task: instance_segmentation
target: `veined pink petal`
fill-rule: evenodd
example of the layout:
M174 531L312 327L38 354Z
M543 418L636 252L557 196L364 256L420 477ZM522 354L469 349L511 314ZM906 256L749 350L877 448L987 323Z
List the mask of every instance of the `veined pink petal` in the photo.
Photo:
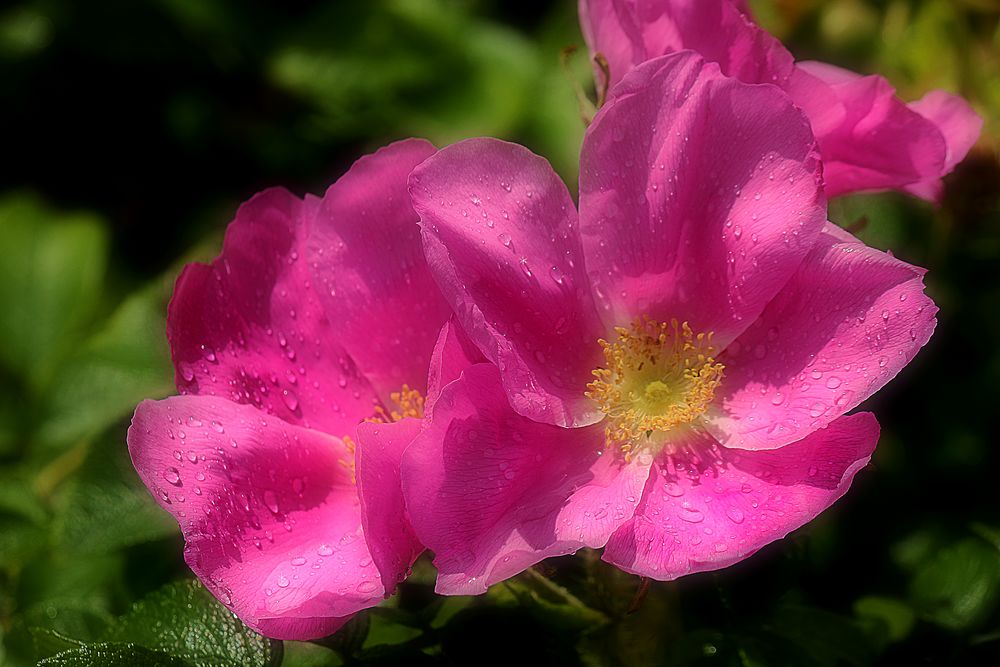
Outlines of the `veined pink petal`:
M403 456L402 477L405 498L418 538L434 552L439 575L436 591L446 594L479 594L490 585L518 573L545 558L574 552L583 546L601 547L611 533L632 515L650 468L648 455L626 464L613 452L604 452L604 434L602 426L567 429L532 421L513 412L507 403L496 366L482 363L468 368L461 379L444 387L426 430L414 440Z
M189 264L178 279L168 313L167 331L176 372L176 382L180 393L221 396L237 402L251 404L286 421L343 435L372 413L376 397L368 381L360 375L351 358L336 344L337 334L322 307L307 268L304 245L310 223L310 208L284 189L270 189L259 194L241 206L227 231L221 255L211 265Z
M425 413L429 415L444 386L459 378L464 370L472 365L488 361L463 331L454 317L443 325L433 352L428 373L428 390L425 406Z
M943 135L946 143L946 155L943 173L950 173L958 163L962 161L978 139L983 126L983 119L961 98L939 90L928 92L922 99L910 104L909 107L933 123ZM939 201L943 186L940 179L931 179L918 184L907 186L907 191L916 196L933 201Z
M597 341L603 334L587 285L579 239L577 214L566 187L545 160L516 145L491 139L473 139L449 146L419 166L411 175L410 190L415 208L420 215L427 258L440 287L454 309L461 324L486 357L501 367L508 399L517 412L536 420L559 425L583 425L600 419L600 414L582 392L601 356Z
M724 346L750 324L798 267L825 223L825 202L820 184L820 167L808 121L777 88L748 85L721 75L718 68L689 51L648 61L632 71L616 88L586 133L581 160L581 230L587 266L604 319L610 324L624 324L643 314L662 321L687 320L696 332L714 331L718 346Z
M718 440L727 446L751 449L773 449L789 444L824 426L861 403L892 379L916 354L932 335L937 307L923 291L923 270L857 242L825 233L800 268L754 324L718 358L725 366L725 377L717 395L717 408L711 409L706 423Z
M287 639L311 639L331 632L350 614L379 603L384 590L362 532L360 503L350 473L351 453L338 438L287 423L255 408L212 396L180 396L158 401L144 401L137 409L127 438L133 464L158 503L177 519L185 539L185 561L206 586L250 627Z
M411 527L405 507L400 480L400 462L405 449L421 430L421 419L407 418L395 423L362 423L357 429L356 471L358 492L361 501L363 530L373 559L380 573L383 586L390 592L407 577L413 563L423 550Z
M307 256L319 299L336 323L335 340L343 347L384 400L404 383L424 394L429 360L439 329L452 312L436 288L425 262L416 213L410 204L406 181L413 168L436 151L434 147L424 140L410 139L395 143L359 159L348 172L329 188L319 206L308 241Z
M756 25L740 12L746 8L728 0L579 0L579 11L582 30L591 52L603 54L608 61L612 86L625 77L629 70L647 60L683 50L695 50L708 61L718 63L723 74L750 83L770 83L783 86L792 72L793 58L780 42Z
M735 563L807 523L845 494L855 474L869 462L878 438L879 424L869 412L841 418L795 443L774 451L751 452L722 448L709 437L692 433L684 452L658 458L647 481L642 501L633 518L611 536L603 558L628 572L661 580L671 580L688 574L719 569Z
M828 64L813 62L798 63L787 88L789 94L811 120L823 158L827 195L834 196L854 191L901 188L910 184L940 177L950 169L946 167L947 143L936 125L901 101L887 80L877 75L864 77Z

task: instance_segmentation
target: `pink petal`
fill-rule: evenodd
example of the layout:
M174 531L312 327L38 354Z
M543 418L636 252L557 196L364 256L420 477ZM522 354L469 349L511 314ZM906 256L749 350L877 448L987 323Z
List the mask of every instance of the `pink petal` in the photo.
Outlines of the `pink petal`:
M587 266L607 322L621 325L642 314L662 321L687 320L695 331L712 331L722 346L750 324L800 264L825 222L825 203L819 183L820 167L808 122L780 91L770 86L752 86L722 76L716 65L707 63L689 51L641 64L619 84L586 133L581 160L581 230Z
M420 215L428 261L441 288L466 332L488 359L500 365L508 397L517 412L537 420L560 425L579 425L595 422L601 414L582 393L601 357L597 341L603 334L588 289L579 242L577 216L568 191L545 160L516 145L490 139L473 139L447 147L412 172L410 190L414 205Z
M628 572L661 580L671 580L688 574L719 569L743 560L765 545L806 524L846 493L856 473L869 462L878 438L879 425L871 413L862 413L839 419L798 442L774 451L752 452L725 449L706 436L693 434L683 454L659 456L647 481L642 501L633 518L612 535L602 558Z
M185 539L185 560L210 591L252 628L287 639L310 639L330 633L350 614L377 604L385 593L362 533L360 504L350 471L351 454L338 439L282 421L255 408L212 396L182 396L144 402L137 408L128 436L129 450L138 473L159 504L177 519Z
M424 393L430 355L440 328L450 314L450 308L439 293L425 263L416 214L411 207L406 181L413 168L436 151L427 141L412 139L393 144L358 160L347 173L329 188L320 204L308 242L307 255L319 298L336 322L336 338L384 400L404 383Z
M648 455L626 465L614 451L605 452L602 426L568 429L532 421L513 412L505 400L498 370L492 364L479 364L466 370L461 380L445 386L426 431L417 437L404 454L402 469L403 488L412 523L420 540L434 552L439 575L436 591L446 594L476 594L550 556L571 553L584 546L601 547L613 531L631 516L649 471Z
M983 126L983 119L961 98L939 90L929 92L920 100L909 104L909 107L933 123L943 135L946 143L946 154L943 173L950 173L958 163L962 161L978 139ZM939 179L931 179L914 185L907 186L907 191L917 196L937 202L941 196L942 185Z
M634 67L650 59L684 50L695 50L708 61L718 63L723 74L750 83L768 83L783 85L793 71L792 55L774 38L740 13L746 7L728 0L665 0L641 2L626 0L579 0L579 9L582 31L592 54L602 53L608 61L612 85L618 82Z
M327 318L307 270L304 247L310 223L310 208L282 188L262 192L241 206L227 231L221 255L209 265L189 264L178 279L169 308L167 330L176 372L176 383L181 393L222 396L237 402L251 404L286 421L336 434L349 433L357 422L371 415L376 395L343 350L336 345L336 330Z
M407 517L400 480L400 461L405 449L421 430L421 420L408 418L394 423L363 423L358 426L356 460L358 493L361 501L363 529L374 561L380 573L383 586L390 592L407 577L413 563L424 548L417 539Z
M432 355L428 376L428 390L425 406L425 413L430 414L437 399L445 386L460 377L463 371L471 365L487 361L475 345L464 333L454 317L442 327Z
M892 379L927 342L935 326L937 307L923 292L923 270L852 240L845 241L825 233L797 272L752 326L718 358L725 366L725 378L716 397L720 406L708 420L709 427L723 445L750 449L774 449L800 439L858 405Z
M941 132L934 124L900 100L887 80L880 76L862 76L824 63L804 62L798 64L787 88L789 94L811 120L823 158L827 196L831 197L851 192L898 188L929 179L936 179L946 173L947 146Z

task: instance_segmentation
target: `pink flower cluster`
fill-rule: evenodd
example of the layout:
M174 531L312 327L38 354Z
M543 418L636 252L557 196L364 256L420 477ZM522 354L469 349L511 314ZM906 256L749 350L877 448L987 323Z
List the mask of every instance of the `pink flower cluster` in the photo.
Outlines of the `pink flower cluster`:
M438 150L422 140L401 141L360 160L320 198L269 189L240 207L215 262L188 266L177 282L167 322L179 396L139 405L127 439L135 467L157 501L177 519L186 540L185 560L206 586L250 627L273 638L306 639L329 635L357 612L389 596L425 548L434 552L440 594L476 594L550 556L603 547L603 559L629 572L664 580L733 564L809 521L842 496L874 450L880 426L870 412L847 414L896 375L931 337L937 309L923 291L923 270L865 245L826 220L826 197L850 191L895 188L929 198L978 136L980 121L961 100L936 91L912 106L898 101L885 81L794 59L729 0L581 0L581 16L589 44L611 67L610 95L588 130L582 147L579 207L546 161L522 147L492 139L473 139Z

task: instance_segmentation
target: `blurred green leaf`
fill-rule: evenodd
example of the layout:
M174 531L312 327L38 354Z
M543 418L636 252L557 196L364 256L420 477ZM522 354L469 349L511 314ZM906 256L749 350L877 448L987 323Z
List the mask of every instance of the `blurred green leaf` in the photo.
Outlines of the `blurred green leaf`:
M113 642L129 642L149 648L162 650L194 667L226 667L233 665L265 667L271 659L271 641L249 630L196 580L187 580L168 585L138 602L106 631L104 639Z
M915 619L915 615L913 609L905 603L895 599L877 596L866 596L856 601L854 605L854 612L861 622L875 624L880 635L884 635L884 640L888 643L901 641L909 634L913 627Z
M37 665L48 667L94 667L99 665L103 667L192 667L192 663L166 654L162 652L127 643L101 643L89 645L66 651L40 661Z
M293 641L284 641L283 646L284 655L279 667L337 667L344 664L336 653L325 647L312 643Z
M34 627L29 629L33 641L35 656L39 659L50 657L62 652L83 647L84 643L66 636L51 629Z
M916 607L926 619L949 629L959 631L972 629L981 623L996 606L1000 592L1000 550L994 545L979 539L969 538L939 549L919 567L911 584L911 596Z
M0 363L29 381L30 385L37 388L47 376L58 356L70 348L98 305L105 268L107 241L104 225L94 217L80 214L61 214L50 210L35 198L23 195L8 195L0 199L0 247L7 249L0 258Z
M92 448L81 469L60 492L56 503L55 542L58 547L82 555L110 553L129 546L172 536L178 533L177 523L154 502L134 471L121 433L116 430L107 437L100 439Z
M45 395L45 413L37 438L45 442L68 442L101 432L114 422L130 413L141 399L164 397L172 392L172 372L165 334L166 299L161 286L157 283L128 297L98 332L79 347L59 368Z

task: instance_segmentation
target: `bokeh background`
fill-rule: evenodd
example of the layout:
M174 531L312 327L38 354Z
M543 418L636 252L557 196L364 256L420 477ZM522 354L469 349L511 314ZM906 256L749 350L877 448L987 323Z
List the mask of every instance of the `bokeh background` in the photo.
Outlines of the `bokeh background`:
M845 498L816 521L736 567L639 590L640 581L602 565L592 553L554 561L480 598L434 598L430 565L422 561L399 595L322 644L268 642L249 634L189 578L176 525L155 506L130 467L123 438L135 403L173 392L163 319L173 280L184 262L212 258L238 203L268 185L319 194L361 154L395 139L420 135L440 144L487 134L517 141L548 157L573 190L583 129L573 83L592 90L585 50L561 57L564 46L582 46L573 0L87 0L17 0L0 4L0 664L273 665L740 665L1000 665L1000 263L1000 1L985 0L758 0L756 16L797 55L888 76L906 100L938 87L965 95L987 121L984 136L969 158L949 178L942 208L893 194L847 197L831 204L831 217L873 245L929 268L928 289L941 308L937 333L915 362L869 403L884 427L876 457Z

